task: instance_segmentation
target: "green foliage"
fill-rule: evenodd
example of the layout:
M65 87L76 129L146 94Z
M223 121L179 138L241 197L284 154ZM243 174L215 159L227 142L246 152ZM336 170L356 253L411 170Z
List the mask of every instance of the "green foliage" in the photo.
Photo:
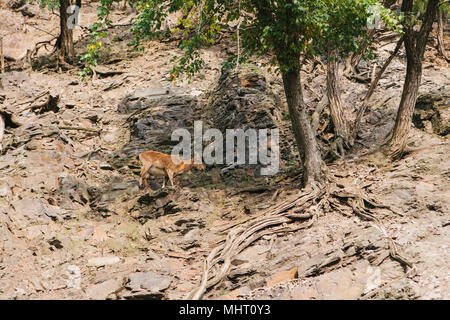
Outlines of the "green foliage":
M361 44L368 40L367 22L371 14L370 8L375 8L387 27L401 32L400 19L389 10L382 7L378 0L134 0L139 14L131 30L136 38L129 44L136 50L141 49L141 41L156 39L170 32L180 34L182 39L179 47L185 51L182 56L173 58L172 78L176 79L180 73L185 73L190 77L199 71L203 66L200 49L214 45L223 30L237 30L236 26L239 25L239 37L241 52L227 61L224 66L231 67L237 63L241 63L253 56L271 56L270 63L282 72L300 68L300 55L314 55L325 50L330 44L342 54L358 50ZM98 16L103 26L108 25L108 17L112 4L120 0L99 0ZM97 53L93 51L101 35L94 33L89 48L93 49L83 56L87 69L96 63ZM179 12L183 16L178 19L176 28L169 30L165 26L169 14Z
M404 17L404 25L412 28L415 25L421 25L421 24L424 19L425 14L428 2L427 0L415 0L413 3L412 9L409 15L410 16ZM449 10L450 6L448 0L442 0L439 2L439 6L440 12L441 12L445 15L449 14Z
M222 2L228 2L229 6L232 1L218 1L218 3L210 0L190 0L186 1L178 0L169 1L163 0L137 0L136 3L139 15L132 30L135 35L135 40L130 45L137 49L143 39L152 40L164 35L168 32L181 32L182 38L180 48L184 50L184 55L180 58L174 57L171 62L175 62L172 72L173 80L181 73L186 73L189 77L198 72L203 66L203 61L200 56L198 49L202 47L208 47L214 45L224 25L222 21L224 17L224 12ZM177 21L178 27L172 31L168 30L162 30L164 23L168 16L168 13L181 12L183 17Z
M81 56L80 61L84 62L84 67L79 73L84 79L93 72L93 67L97 66L97 62L100 57L101 59L101 50L102 46L101 39L107 35L107 31L100 31L100 28L105 24L97 22L89 27L91 34L88 47L87 48L87 52Z
M89 42L87 48L86 53L81 56L80 61L84 63L84 67L78 74L85 79L89 75L93 73L93 67L97 66L98 60L101 56L102 42L101 43L102 38L106 37L107 35L106 27L112 24L108 17L111 10L112 6L115 2L119 4L120 0L99 0L99 4L97 8L97 16L99 20L90 26L89 27L90 33L91 31Z
M338 49L341 57L345 56L351 52L356 52L362 47L367 47L370 43L370 26L375 27L378 19L384 24L385 28L396 31L401 34L403 32L401 22L402 17L397 15L389 9L384 7L381 3L375 0L356 1L354 0L328 0L323 2L325 7L324 14L325 18L318 22L318 29L319 36L315 40L314 46L317 50L310 53L315 54L324 51L328 48L333 49ZM367 54L370 59L371 55L370 49Z
M59 8L59 0L37 0L37 4L38 2L40 6L42 8L48 7L47 8L51 10L55 8ZM35 1L31 0L30 3L32 3Z
M450 4L449 2L445 0L441 0L440 5L440 12L441 12L445 15L443 16L448 16L448 15L450 11Z
M361 43L360 39L367 37L367 23L370 13L369 7L376 7L386 26L393 29L399 26L399 19L388 9L383 8L376 0L257 0L241 0L238 6L236 1L224 0L187 0L137 0L140 13L133 30L136 36L135 46L139 46L140 40L157 38L162 26L162 21L166 19L168 13L179 11L183 12L183 18L179 20L179 25L183 30L181 48L185 49L183 57L177 60L172 73L175 77L181 72L186 72L191 75L198 71L203 64L197 49L214 45L221 30L235 27L238 21L240 26L240 38L243 51L239 57L241 62L252 56L272 55L271 63L276 66L283 72L300 68L299 55L313 55L324 50L330 43L343 54L349 52L358 50ZM226 64L230 68L236 61L236 57L231 57Z

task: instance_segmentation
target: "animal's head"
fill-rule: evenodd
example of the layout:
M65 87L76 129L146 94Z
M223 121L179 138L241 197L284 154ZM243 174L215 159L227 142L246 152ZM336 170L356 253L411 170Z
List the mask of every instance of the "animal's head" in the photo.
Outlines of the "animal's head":
M191 158L192 167L196 169L201 171L205 170L205 165L203 164L201 156L196 155L192 160Z

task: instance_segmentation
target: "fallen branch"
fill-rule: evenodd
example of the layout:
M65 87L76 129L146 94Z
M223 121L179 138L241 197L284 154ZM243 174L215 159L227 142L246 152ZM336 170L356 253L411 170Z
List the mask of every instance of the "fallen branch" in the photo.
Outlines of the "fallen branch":
M75 147L75 143L70 138L66 136L63 132L59 131L58 133L61 139L62 140L70 145L71 147Z
M45 92L40 94L34 98L31 99L21 103L19 103L12 108L14 108L24 104L30 104L30 105L18 111L19 114L31 108L32 106L31 104L33 103L44 96L50 94L50 92L48 91Z
M381 36L376 39L377 42L381 42L393 39L399 36L399 34L395 32L390 32Z

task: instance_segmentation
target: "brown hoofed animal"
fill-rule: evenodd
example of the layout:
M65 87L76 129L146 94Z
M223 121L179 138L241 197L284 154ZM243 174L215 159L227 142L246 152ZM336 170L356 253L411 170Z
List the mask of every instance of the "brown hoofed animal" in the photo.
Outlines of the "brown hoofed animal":
M155 151L150 150L140 154L139 159L142 164L142 167L140 175L140 186L142 187L144 183L148 187L147 175L160 176L164 177L163 188L165 187L167 177L168 177L172 186L174 185L173 179L177 175L181 174L190 170L194 168L198 170L204 170L205 168L204 164L195 164L193 160L183 161L180 159L180 164L175 164L172 160L172 156L162 153Z

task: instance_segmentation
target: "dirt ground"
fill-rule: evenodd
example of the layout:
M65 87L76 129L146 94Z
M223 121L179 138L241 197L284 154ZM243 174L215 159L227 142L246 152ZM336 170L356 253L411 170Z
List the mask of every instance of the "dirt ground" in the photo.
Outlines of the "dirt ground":
M138 189L139 167L135 155L151 147L167 150L171 145L166 142L166 129L181 123L187 126L212 114L211 107L222 93L221 64L236 48L231 39L225 39L216 47L202 51L205 69L190 80L183 78L174 83L168 76L173 55L182 55L176 40L146 43L144 52L131 52L127 44L132 38L127 31L133 12L116 10L111 19L115 22L103 44L111 50L105 51L96 78L83 81L78 75L78 69L59 71L49 50L42 49L33 62L18 59L27 49L57 33L58 16L31 4L32 17L7 8L3 0L0 7L1 28L9 70L1 75L0 107L14 115L6 130L0 160L0 299L183 299L199 285L205 258L235 226L297 193L301 182L298 159L286 114L287 109L280 76L261 67L260 61L254 61L257 90L242 95L251 105L263 102L273 111L269 118L281 129L282 159L280 174L270 178L257 176L250 167L227 171L215 167L177 177L178 187L160 190L156 180L151 191ZM427 118L412 128L408 144L410 151L399 162L391 163L372 152L392 129L400 98L406 62L403 48L382 79L364 118L357 146L346 158L329 164L330 173L337 177L337 182L396 210L375 209L386 230L386 235L372 222L362 220L351 212L329 208L320 214L310 228L290 233L264 236L234 258L228 276L204 295L206 299L450 299L450 168L448 132L435 128L436 122ZM420 95L425 102L427 94L437 98L434 106L439 110L440 128L448 123L450 76L448 64L436 54L432 39L426 55ZM342 90L349 117L353 118L369 85L342 78ZM306 101L312 107L319 101L325 87L325 73L319 72L313 77L304 71ZM46 98L33 99L48 91L59 96L58 110L41 112L25 107L39 104ZM414 271L406 273L401 264L389 256L387 238L393 238L399 251L415 265ZM378 47L375 60L380 66L395 46L394 39ZM95 20L94 4L84 7L81 23L86 26ZM75 33L77 54L83 52L86 42L80 29ZM361 70L372 70L371 62L362 62ZM256 112L249 108L246 116Z

